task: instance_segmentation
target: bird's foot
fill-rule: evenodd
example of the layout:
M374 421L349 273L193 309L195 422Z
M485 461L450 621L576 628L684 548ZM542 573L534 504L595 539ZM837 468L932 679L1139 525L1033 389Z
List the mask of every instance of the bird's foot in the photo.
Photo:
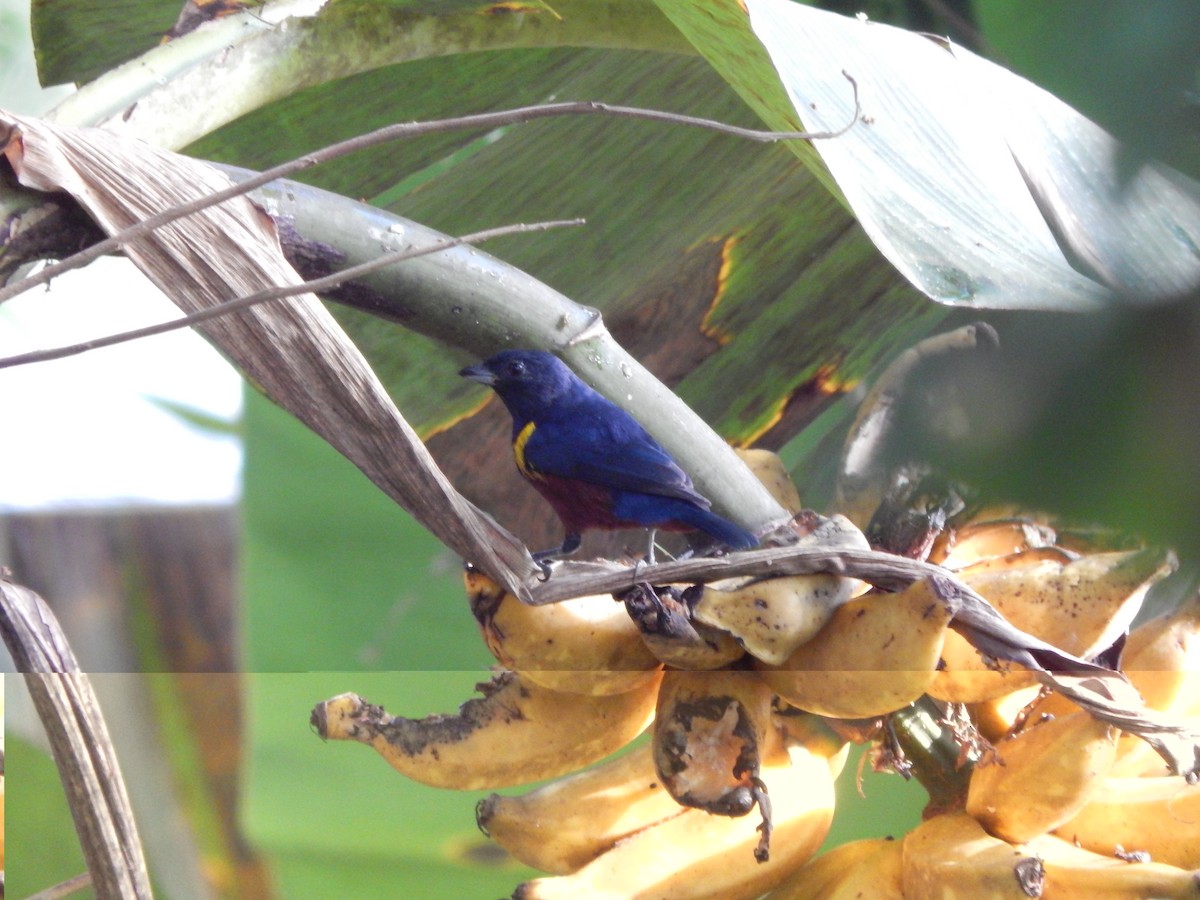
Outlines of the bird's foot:
M568 533L561 546L533 553L531 558L541 571L539 581L545 582L550 578L552 570L550 564L553 561L572 554L578 550L582 542L581 535L574 533Z

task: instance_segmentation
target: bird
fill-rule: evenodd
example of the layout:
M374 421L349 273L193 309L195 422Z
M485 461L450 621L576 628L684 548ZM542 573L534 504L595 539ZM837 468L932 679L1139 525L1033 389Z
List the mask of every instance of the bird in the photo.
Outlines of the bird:
M562 545L532 554L546 575L550 574L548 562L572 554L581 546L583 531L641 527L650 530L649 562L653 562L654 531L700 531L730 548L740 550L757 546L758 538L744 528L710 511L711 502L695 489L689 476L631 414L590 387L554 354L537 350L505 350L460 371L460 376L492 387L512 416L512 448L517 469L556 511L566 533Z

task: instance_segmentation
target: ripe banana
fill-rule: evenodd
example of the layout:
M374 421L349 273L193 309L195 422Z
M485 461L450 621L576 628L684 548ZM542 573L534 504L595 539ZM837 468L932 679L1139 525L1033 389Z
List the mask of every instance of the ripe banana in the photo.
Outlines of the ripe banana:
M1146 621L1130 633L1122 656L1121 667L1152 709L1161 711L1172 720L1200 720L1200 594L1196 594L1174 612ZM1118 759L1113 771L1114 775L1160 775L1166 772L1163 760L1149 745L1133 736L1123 736L1118 747Z
M1151 708L1188 717L1200 715L1200 594L1196 594L1176 610L1145 622L1130 633L1122 655L1121 666Z
M843 604L820 632L809 642L801 646L779 667L757 664L767 684L788 703L813 713L838 718L865 718L884 714L906 706L924 693L932 680L941 652L952 609L937 594L932 581L925 579L896 594L869 594Z
M781 735L773 728L771 712L773 694L756 672L745 670L696 671L668 670L664 675L656 711L652 743L655 768L667 791L682 805L725 816L745 816L758 804L762 815L761 842L755 853L765 860L769 854L771 829L770 804L765 800L760 771L769 753L783 753Z
M1139 551L1092 554L1064 564L1056 560L1039 560L1032 565L1003 571L963 572L960 577L966 584L986 598L1017 627L1075 655L1087 658L1111 645L1128 627L1149 587L1172 571L1175 565L1173 559L1161 550L1151 548Z
M656 773L650 743L644 743L628 752L587 769L563 777L520 796L489 795L478 804L476 814L479 827L518 860L542 871L558 874L572 873L631 835L684 811L665 789Z
M940 815L925 821L903 839L903 887L905 900L973 900L979 898L1026 900L1030 897L1044 897L1050 900L1144 900L1148 898L1200 898L1198 873L1159 863L1133 863L1081 849L1053 835L1043 835L1017 847L990 835L970 816L960 812Z
M831 776L836 780L843 771L849 755L850 742L830 726L825 718L791 707L786 707L774 713L774 723L781 731L786 745L802 744L812 753L826 758L830 767Z
M785 465L778 455L765 449L754 448L752 449L735 449L737 454L768 491L771 496L788 512L794 514L802 510L802 503L798 492Z
M651 721L660 678L622 695L590 696L553 691L523 679L519 674L506 670L479 687L484 696L464 702L457 715L436 715L417 720L395 716L353 694L342 694L314 707L311 722L321 738L367 742L403 775L430 786L457 789L493 789L519 785L575 771L623 747L644 730Z
M1043 896L1052 900L1142 900L1146 898L1200 898L1200 873L1156 862L1132 862L1091 852L1049 833L1031 841L1025 847L1026 851L1040 858L1044 867Z
M1110 646L1117 637L1127 629L1149 587L1171 571L1174 562L1160 551L1153 549L1120 553L1097 553L1066 563L1043 559L1013 568L961 571L959 578L986 599L1018 628L1068 652L1085 658ZM934 679L928 693L943 701L971 703L996 698L1034 682L1032 674L1008 665L998 671L987 665L978 652L957 634L947 637L943 655L945 667Z
M773 851L769 860L759 864L752 854L760 839L753 817L716 816L693 808L634 834L571 875L542 878L523 883L512 896L521 900L619 900L718 898L725 900L752 900L772 888L816 852L828 830L834 807L833 783L827 760L800 747L788 748L788 762L765 767L762 776L768 787L774 818Z
M1104 780L1083 809L1055 830L1060 837L1100 854L1110 856L1120 847L1126 851L1147 851L1153 861L1189 869L1200 869L1200 784L1187 784L1181 776L1110 778Z
M973 522L959 528L948 528L934 545L928 561L938 563L954 571L961 570L989 560L1004 558L1037 548L1053 547L1056 537L1053 529L1024 518L1007 518Z
M888 837L859 840L840 845L808 861L766 896L765 900L877 900L904 900L902 889L902 842Z
M1078 560L1080 555L1056 546L1034 547L1009 555L980 560L969 567L970 575L974 577L986 572L993 573L1019 569L1039 563L1048 563L1062 566Z
M520 671L525 679L549 689L584 694L616 694L628 692L656 680L660 663L645 645L623 605L608 595L582 597L542 606L526 605L479 570L469 566L463 572L471 609L479 625L488 648L503 667Z
M692 617L697 621L729 633L755 658L774 665L781 665L795 649L813 638L833 615L838 607L849 600L863 585L857 580L829 574L812 574L753 580L736 588L724 589L714 585L706 586L692 605Z
M683 592L672 586L658 588L647 585L638 585L624 593L623 597L628 614L639 630L646 646L657 659L668 665L681 669L718 669L736 661L746 654L744 649L729 633L692 621L687 607L681 599Z
M837 608L866 589L863 582L835 575L817 574L722 582L691 589L685 596L695 628L715 634L730 635L755 658L774 665L781 665L795 649L812 639L828 622ZM871 547L862 532L843 516L821 517L814 514L793 522L793 530L799 535L798 546L839 547L867 550ZM679 667L700 668L696 664Z
M1083 711L1065 717L1036 722L1019 733L995 744L993 755L980 761L971 775L965 810L980 822L989 833L1012 842L1022 842L1056 828L1074 815L1085 805L1107 775L1115 759L1116 730Z
M1019 689L1002 696L969 705L971 717L980 733L984 738L993 743L1000 740L1008 734L1024 710L1037 700L1042 690L1040 684Z
M1036 864L1030 854L1021 852L1010 844L987 833L975 819L963 812L940 814L926 820L906 835L902 843L902 885L904 900L975 900L982 897L992 900L1023 900L1040 895L1035 892L1027 893L1022 887L1021 874Z

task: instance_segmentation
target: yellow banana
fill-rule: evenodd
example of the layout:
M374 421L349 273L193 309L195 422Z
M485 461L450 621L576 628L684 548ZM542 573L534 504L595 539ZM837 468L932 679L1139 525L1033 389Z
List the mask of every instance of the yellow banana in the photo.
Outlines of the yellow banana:
M1044 865L1044 879L1041 895L1049 900L1136 900L1176 898L1200 898L1200 873L1156 862L1139 863L1094 853L1049 833L1031 841L1025 847L1026 852L1036 855Z
M791 707L775 711L774 723L782 733L786 745L802 744L811 752L828 760L832 777L836 780L841 774L848 758L850 742L831 728L825 718Z
M403 775L430 786L457 789L493 789L520 785L577 770L621 748L643 732L652 719L658 688L658 679L621 695L590 696L551 691L506 670L479 687L484 695L464 702L457 715L436 715L417 720L395 716L353 694L344 694L317 705L312 714L312 724L322 738L368 743Z
M948 528L934 546L928 561L938 563L952 570L961 570L989 560L1004 558L1037 548L1052 547L1056 541L1053 529L1024 518L1007 518L973 522L959 528Z
M951 612L947 603L938 597L930 580L923 580L898 593L883 595L869 594L843 604L816 637L799 647L780 667L758 664L768 685L788 703L813 713L838 718L864 718L884 714L906 706L926 692L939 659Z
M656 773L650 743L645 743L622 755L551 782L521 796L490 795L477 805L477 821L481 829L519 861L545 872L564 874L578 870L620 841L649 826L682 813L684 809L666 791Z
M1179 776L1108 778L1102 783L1085 807L1055 830L1059 836L1102 855L1113 855L1119 847L1128 852L1147 851L1153 861L1188 869L1200 869L1200 784L1188 784Z
M949 813L929 819L905 836L903 846L903 884L905 900L974 900L978 898L1024 900L1030 897L1043 897L1049 900L1145 900L1149 898L1200 898L1200 883L1195 872L1159 863L1134 863L1084 850L1053 835L1043 835L1017 847L988 834L966 813Z
M943 668L936 672L928 687L928 693L933 697L944 702L974 704L997 699L1036 684L1036 677L1022 666L1006 661L985 661L971 644L957 632L951 631L946 636L942 652Z
M905 836L902 843L902 884L904 900L1027 900L1040 894L1022 889L1021 874L1036 866L1036 861L1010 844L987 833L975 819L963 812L940 814L926 820Z
M1175 611L1147 621L1131 632L1122 655L1121 667L1150 707L1160 711L1173 720L1200 720L1200 594L1196 594ZM1167 771L1161 757L1145 742L1133 736L1123 736L1118 745L1118 758L1113 775L1161 775Z
M735 449L736 453L764 486L773 498L788 512L794 514L802 509L801 499L788 471L778 455L765 449L755 448L751 449Z
M681 669L719 669L736 661L745 655L745 651L731 634L692 621L687 606L681 601L682 591L672 586L658 588L647 585L638 585L623 594L627 613L639 630L646 646L655 657L670 666Z
M688 605L695 627L717 634L730 635L755 658L774 665L781 665L795 649L812 639L828 622L838 607L866 588L862 581L828 574L815 574L719 583L693 589ZM814 515L797 528L799 546L840 547L868 550L870 545L863 533L844 516L820 517Z
M981 560L974 563L967 569L973 578L985 573L994 573L1024 568L1031 565L1044 563L1064 566L1079 559L1079 555L1055 546L1049 547L1037 547L1024 550L1008 555Z
M992 603L1013 625L1068 652L1085 658L1108 647L1128 626L1149 587L1170 572L1174 563L1159 550L1143 550L1121 553L1097 553L1066 563L1045 559L1014 568L961 572L958 578ZM1032 674L1012 665L993 670L960 635L948 635L943 654L945 666L933 680L928 693L943 701L969 703L992 699L1033 683Z
M623 605L608 595L582 597L542 606L528 606L477 569L468 566L464 574L471 610L480 626L486 645L503 667L520 671L525 679L550 689L583 694L615 694L630 691L656 680L660 664L641 639L637 626L632 622Z
M840 845L808 861L766 896L765 900L893 900L904 900L902 889L902 842L887 837L859 840Z
M849 600L863 585L857 580L829 574L812 574L753 580L736 588L724 589L711 585L706 587L692 606L692 617L697 621L729 633L755 658L774 665L781 665L795 649L813 638L833 615L838 607Z
M772 692L754 671L743 670L694 671L668 670L664 675L658 698L652 741L654 764L667 791L682 805L721 815L744 816L760 803L762 796L761 768L769 752L782 753L781 735L773 729L771 712ZM770 839L769 808L764 806L761 854L766 856Z
M762 776L767 785L774 819L773 851L768 861L760 863L753 856L760 837L753 817L716 816L693 808L634 834L571 875L535 879L520 886L513 896L522 900L630 900L716 898L723 900L752 900L772 888L816 852L828 830L834 807L833 783L827 760L800 747L791 747L788 762L764 768Z
M1130 633L1122 655L1121 666L1151 708L1188 717L1200 715L1200 594L1196 594L1175 611L1145 622Z
M1032 565L1004 571L963 572L959 576L967 585L982 595L1017 627L1071 653L1086 658L1110 646L1128 627L1149 587L1174 569L1173 559L1156 548L1139 551L1091 554L1064 564L1056 560L1040 560Z
M1021 713L1038 698L1041 691L1040 684L1019 689L999 697L973 703L969 707L973 721L984 738L993 743L998 741L1007 735Z
M1083 711L1065 717L1037 722L1016 735L995 744L993 755L980 761L971 775L965 810L978 820L989 833L1009 841L1021 842L1056 828L1083 808L1110 770L1115 759L1116 731Z

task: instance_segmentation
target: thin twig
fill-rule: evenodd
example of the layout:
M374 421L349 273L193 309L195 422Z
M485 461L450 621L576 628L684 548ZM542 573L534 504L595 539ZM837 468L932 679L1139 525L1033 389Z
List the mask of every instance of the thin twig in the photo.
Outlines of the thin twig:
M35 351L0 359L0 369L69 357L93 350L181 329L262 303L310 292L315 293L331 289L370 272L401 262L465 244L481 242L502 236L584 224L583 218L501 226L443 240L428 246L395 251L324 277L293 285L274 287L236 298L173 320L51 349Z
M538 119L572 115L594 114L703 128L747 140L770 143L786 140L820 140L836 138L854 126L861 113L857 81L843 70L843 75L852 86L855 109L853 117L840 130L816 132L780 132L742 128L713 120L668 112L587 101L566 102L522 107L504 111L469 115L427 122L398 123L339 142L274 167L228 188L169 209L136 223L97 243L16 283L0 289L0 304L71 269L79 268L163 225L211 206L245 194L268 183L356 151L392 141L457 130L489 129L519 124Z
M898 590L921 578L945 574L947 570L937 565L877 551L846 548L784 546L747 551L716 557L699 557L631 567L612 562L564 562L554 567L552 577L531 589L534 605L558 602L572 597L624 591L641 581L656 584L706 582L737 576L770 576L822 573L849 575L890 590Z
M93 880L90 873L86 872L28 896L25 900L59 900L84 889L92 885Z

